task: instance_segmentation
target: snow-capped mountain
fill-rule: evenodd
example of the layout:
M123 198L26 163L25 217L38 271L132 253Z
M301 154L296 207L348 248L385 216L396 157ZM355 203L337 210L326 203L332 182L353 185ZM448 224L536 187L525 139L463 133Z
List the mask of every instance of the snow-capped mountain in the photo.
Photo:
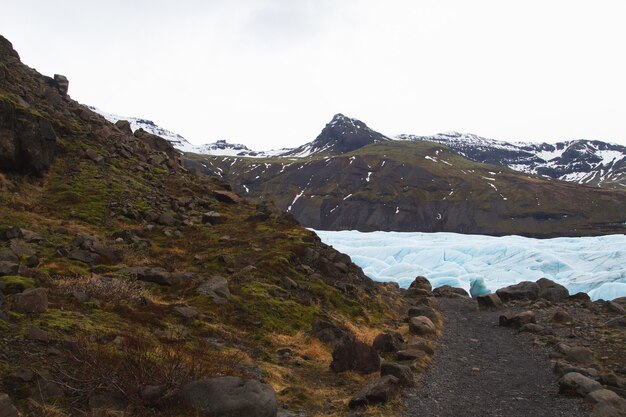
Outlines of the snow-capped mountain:
M184 152L195 152L196 147L185 139L183 136L161 127L153 122L153 121L141 118L121 116L111 113L106 112L94 106L86 106L86 107L102 116L107 120L114 123L120 120L127 120L130 124L133 132L140 128L149 133L162 137L171 143L176 148Z
M517 171L582 184L626 188L626 146L591 140L576 140L559 142L554 144L538 143L509 142L487 139L476 135L451 132L431 136L399 135L397 139L404 140L436 142L447 146L457 153L474 161L504 166Z
M344 116L343 114L336 114L333 118L324 128L315 140L299 147L282 153L280 156L291 157L305 157L317 155L338 155L358 149L370 144L391 140L391 139L371 129L364 123L356 119Z

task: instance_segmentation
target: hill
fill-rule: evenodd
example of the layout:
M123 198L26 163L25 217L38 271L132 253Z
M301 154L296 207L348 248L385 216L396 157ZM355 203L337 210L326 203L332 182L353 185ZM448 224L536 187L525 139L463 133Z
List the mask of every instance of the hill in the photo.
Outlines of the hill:
M192 381L227 375L239 377L276 399L279 406L311 413L344 410L349 397L368 377L354 372L340 374L330 371L334 337L370 342L380 331L396 327L405 302L397 287L373 282L345 255L336 252L286 214L268 205L241 198L222 180L195 175L181 166L180 153L167 141L144 130L131 131L129 123L112 123L67 96L69 82L64 76L45 77L23 64L10 42L0 36L0 296L0 370L2 406L9 412L8 398L27 416L111 415L105 410L136 416L197 415L187 394Z

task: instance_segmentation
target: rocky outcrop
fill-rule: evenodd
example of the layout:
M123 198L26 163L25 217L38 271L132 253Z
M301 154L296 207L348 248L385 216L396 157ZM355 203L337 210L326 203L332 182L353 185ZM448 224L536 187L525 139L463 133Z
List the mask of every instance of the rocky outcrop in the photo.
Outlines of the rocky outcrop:
M270 386L256 381L246 380L236 377L226 376L191 382L184 386L179 393L180 401L187 407L198 412L203 416L210 417L275 417L277 413L277 405L275 393Z
M529 281L522 281L522 282L503 288L497 290L496 293L500 299L504 302L515 300L536 300L539 295L539 286L537 283Z
M57 135L51 122L38 114L19 107L7 99L0 98L0 171L7 172L16 172L40 176L44 174L50 166L57 151Z

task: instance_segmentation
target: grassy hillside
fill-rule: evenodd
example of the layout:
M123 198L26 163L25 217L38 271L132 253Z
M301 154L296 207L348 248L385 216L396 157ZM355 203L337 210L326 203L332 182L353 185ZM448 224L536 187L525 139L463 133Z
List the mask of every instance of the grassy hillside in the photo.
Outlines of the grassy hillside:
M370 281L347 257L322 244L316 236L273 207L239 198L223 181L190 174L180 167L177 153L154 138L141 138L109 123L65 95L59 85L22 64L8 42L0 37L0 209L0 262L6 269L0 275L0 370L2 389L27 416L96 416L94 409L101 403L137 416L195 415L179 408L174 398L178 387L189 381L215 375L236 375L268 382L276 391L279 404L314 415L344 415L348 399L368 378L354 373L335 374L329 370L332 348L317 339L311 329L320 320L348 330L369 343L380 330L396 327L404 305L397 289ZM44 289L48 305L24 306L23 289ZM386 411L369 410L370 416Z
M625 232L626 194L623 190L609 190L544 179L485 164L477 163L462 157L442 145L426 142L389 141L366 146L353 152L333 157L292 159L266 159L187 156L186 165L212 175L216 175L238 184L236 190L255 199L274 202L280 208L288 210L301 222L309 227L334 230L353 229L364 231L379 230L478 233L495 235L514 234L542 237L590 235Z

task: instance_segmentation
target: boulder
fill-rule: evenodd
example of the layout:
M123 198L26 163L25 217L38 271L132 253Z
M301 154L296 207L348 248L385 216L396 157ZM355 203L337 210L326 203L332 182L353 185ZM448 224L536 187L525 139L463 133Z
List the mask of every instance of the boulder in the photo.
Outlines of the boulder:
M410 318L409 323L409 330L411 334L420 335L431 335L436 333L436 328L432 321L428 317L422 316L418 316Z
M132 135L132 129L129 121L127 120L118 120L115 124L115 125L118 129L124 133Z
M569 291L563 286L553 281L546 278L541 278L536 282L539 287L538 298L545 299L554 302L561 302L565 300L569 297Z
M242 201L242 199L240 196L233 192L225 190L214 190L213 195L215 199L221 202L230 204L234 204L238 203Z
M164 226L173 226L177 223L172 213L168 211L165 211L160 214L157 220L157 223Z
M354 408L361 407L373 404L385 403L391 399L397 392L399 387L399 379L392 375L385 375L378 378L359 391L349 402L349 407L353 409Z
M604 400L596 404L592 410L590 417L622 417L626 416L626 400L622 398L617 399Z
M26 337L31 340L41 341L42 342L46 343L50 341L50 336L48 332L36 326L30 326L27 332L27 333Z
M335 372L354 371L364 374L379 371L381 362L378 353L375 349L362 342L351 337L344 337L336 346L332 353L332 361L329 367Z
M197 317L198 317L199 313L197 311L190 307L182 305L178 306L175 306L173 309L177 314L186 319L193 319Z
M203 213L202 218L202 223L205 224L209 224L213 225L217 224L222 223L224 219L222 215L219 213L215 211L211 211Z
M559 323L564 323L571 322L573 319L571 315L567 312L562 310L558 310L556 311L555 311L552 317L552 321Z
M69 87L69 82L66 76L59 74L54 74L54 80L56 83L57 88L60 94L63 96L67 95Z
M372 347L379 352L395 352L401 349L404 340L401 334L396 332L385 332L380 334L374 339Z
M587 364L591 364L593 361L593 351L587 348L583 347L570 347L565 350L565 360L571 363L580 364L584 365Z
M0 417L18 417L20 416L17 409L13 405L9 396L5 393L0 393Z
M513 313L507 312L499 316L499 325L501 326L519 328L526 324L531 323L536 323L535 313L531 311L526 311L519 313Z
M421 276L417 276L413 281L408 288L411 289L419 289L424 290L428 292L432 292L432 286L429 280L425 277Z
M346 329L339 326L326 318L320 318L314 322L310 334L320 340L321 342L329 345L335 347L345 338L350 337L349 333Z
M22 313L44 313L48 307L48 299L46 290L42 288L30 288L14 296L12 309L17 312Z
M569 396L577 396L584 397L588 394L596 390L602 389L602 385L598 382L579 373L571 372L559 379L559 393Z
M470 297L469 296L468 292L461 288L453 287L449 285L443 285L432 290L432 294L436 297L449 298Z
M396 353L396 359L399 361L414 361L420 359L426 355L426 353L424 350L416 349L408 349L404 350L401 350L397 352Z
M6 261L0 261L0 276L13 275L17 274L19 270L19 266L17 263Z
M585 401L595 404L599 403L603 401L612 400L619 400L621 397L613 391L606 389L599 389L589 393L585 397Z
M182 404L203 416L212 417L276 417L278 409L275 393L271 386L252 380L244 380L238 377L224 376L188 383L182 388L178 395Z
M435 311L433 308L426 305L421 305L417 306L409 307L408 314L409 318L421 316L424 316L430 319L434 323L439 321L439 320Z
M496 293L500 298L503 302L508 302L514 300L536 300L539 295L539 286L537 283L529 281L522 281L520 283L503 288L497 290Z
M390 375L394 376L398 379L400 384L404 386L411 387L415 385L414 376L410 366L396 363L389 362L381 363L381 376Z
M434 350L432 346L432 343L427 340L420 337L414 336L410 336L407 345L407 349L416 349L421 350L430 355L434 354Z
M501 300L497 294L489 294L485 295L480 295L476 297L479 308L484 309L493 309L502 308L503 304Z
M228 282L225 277L219 276L210 277L197 287L196 291L201 294L209 295L215 302L219 303L223 303L230 299L231 294L229 288Z

